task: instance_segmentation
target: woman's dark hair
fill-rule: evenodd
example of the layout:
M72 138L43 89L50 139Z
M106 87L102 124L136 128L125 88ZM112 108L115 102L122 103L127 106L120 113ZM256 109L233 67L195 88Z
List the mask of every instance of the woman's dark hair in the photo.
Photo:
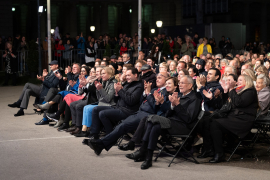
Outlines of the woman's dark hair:
M88 66L82 66L81 69L84 68L86 70L87 74L88 75L89 75L90 69Z
M192 66L188 68L191 69L192 69L195 74L195 76L198 76L199 74L198 70L195 66Z
M184 69L181 69L178 73L178 74L182 71L183 71L185 75L189 75L189 74L188 70Z
M171 78L173 80L174 86L178 86L178 81L179 83L178 78L174 77L169 77L166 81L170 80Z
M236 83L238 79L237 75L233 74L229 74L228 76L232 76L235 82L236 80Z

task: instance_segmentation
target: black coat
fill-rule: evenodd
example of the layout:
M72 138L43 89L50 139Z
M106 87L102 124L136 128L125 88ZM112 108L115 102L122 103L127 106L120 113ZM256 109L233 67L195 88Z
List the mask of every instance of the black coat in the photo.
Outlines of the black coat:
M88 88L85 88L82 90L84 94L85 92L86 94L85 98L87 99L87 104L99 103L98 102L98 101L96 93L96 87L94 82L91 84L89 84Z
M142 82L140 81L134 81L130 83L125 83L122 89L118 92L118 96L115 96L116 107L121 110L121 111L127 115L131 115L138 111L138 110L140 106L140 98L144 90L144 86Z
M5 62L5 66L7 66L4 68L8 68L7 67L9 63L10 68L12 73L16 73L18 70L18 55L17 51L13 48L12 50L12 54L16 57L12 57L8 49L6 49L7 53L8 53L6 57L4 58L3 58ZM7 72L6 70L4 71Z
M257 113L258 105L258 99L257 92L255 88L250 88L245 90L241 93L237 94L235 90L230 91L228 95L231 98L233 106L232 110L227 114L229 115L225 118L214 119L227 129L238 136L238 137L243 138L249 133L252 127Z
M179 128L180 125L181 127L185 126L189 129L193 129L192 128L195 124L198 117L198 115L201 109L201 99L199 99L196 95L196 93L192 90L190 93L185 96L184 96L181 94L179 94L180 98L180 104L174 107L173 110L171 109L166 113L166 117L171 120L171 127L172 128L168 129L169 133L173 134L177 134L173 132L176 132Z
M154 89L156 86L156 74L152 71L150 71L146 73L142 76L140 76L140 80L144 83L144 81L152 83L151 88L152 89Z
M61 91L68 90L70 89L69 83L67 83L71 80L77 81L79 76L79 74L76 74L76 75L72 73L67 73L67 81L65 81L64 82L63 77L59 80L59 86Z

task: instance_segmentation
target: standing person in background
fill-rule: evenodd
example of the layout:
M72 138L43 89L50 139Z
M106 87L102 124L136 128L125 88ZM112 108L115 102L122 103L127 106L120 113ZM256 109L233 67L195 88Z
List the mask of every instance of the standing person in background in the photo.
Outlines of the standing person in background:
M65 51L64 49L63 57L64 61L63 62L63 67L70 65L72 62L72 57L70 56L72 56L71 52L74 48L74 46L72 45L70 40L68 39L64 45Z
M80 36L77 41L77 48L81 50L78 51L79 60L80 58L80 62L81 66L83 64L85 64L85 42L86 42L83 36L83 33L81 32Z
M85 61L87 66L94 67L95 63L95 57L96 53L94 47L93 42L90 41L88 45L86 46L85 53Z
M10 76L12 76L13 82L13 86L17 85L16 84L18 67L17 54L16 50L12 47L12 43L11 42L7 42L6 45L7 49L5 51L5 55L4 53L3 58L5 61L5 83L2 85L8 85L8 83Z
M188 36L186 38L186 43L182 45L181 51L182 55L190 55L188 56L192 57L192 52L194 51L194 47L192 43L190 42L191 38L192 37Z
M206 37L203 38L203 42L198 48L197 53L197 57L200 57L201 54L207 55L205 54L210 53L212 54L212 49L210 45L208 43L208 38Z
M126 44L127 43L123 42L121 47L120 50L120 57L123 53L127 52L127 49Z
M62 43L62 40L59 40L59 43L55 45L55 60L56 58L60 65L61 66L63 62L62 61L62 51L66 49L65 48Z
M22 39L18 47L17 51L20 51L20 70L22 74L23 70L26 71L26 67L24 66L26 62L24 61L26 60L25 57L25 51L28 50L28 43L27 45L25 36L22 36Z

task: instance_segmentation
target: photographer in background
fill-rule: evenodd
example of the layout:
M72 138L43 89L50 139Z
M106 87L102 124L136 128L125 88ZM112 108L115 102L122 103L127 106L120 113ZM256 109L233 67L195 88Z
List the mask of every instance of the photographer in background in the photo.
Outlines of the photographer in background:
M18 67L17 53L15 49L12 47L12 43L11 42L7 42L6 45L7 49L6 47L5 54L4 53L3 58L5 61L5 81L3 85L8 85L8 82L11 75L13 80L12 85L15 86L16 86L17 75Z

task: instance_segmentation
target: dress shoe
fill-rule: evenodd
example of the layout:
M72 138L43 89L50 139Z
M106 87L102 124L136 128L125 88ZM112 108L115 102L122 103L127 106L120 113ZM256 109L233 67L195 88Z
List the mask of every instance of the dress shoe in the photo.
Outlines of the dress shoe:
M40 109L39 108L37 104L33 104L33 105L36 109Z
M67 132L71 132L76 130L78 128L75 126L73 126L65 130Z
M75 131L70 132L71 135L74 135L80 133L82 131L80 129L76 127Z
M210 163L217 163L221 162L225 160L225 154L223 153L216 153L213 159L209 160Z
M88 144L90 148L94 150L95 154L99 156L102 151L104 148L104 146L96 141L97 142L93 142L89 141Z
M202 158L213 157L214 156L214 152L211 150L207 151L205 151L201 154L196 157L198 158Z
M152 159L147 159L142 163L141 168L143 170L147 169L152 166Z
M145 160L145 153L141 153L140 150L139 150L135 151L135 152L130 154L126 154L126 157L130 159L133 159L135 163L136 162L140 162Z
M54 126L54 128L57 128L61 126L64 122L63 117L60 117L60 120L58 121L57 122Z
M38 122L34 124L36 125L45 125L49 124L49 121L44 121L43 119Z
M55 121L59 121L60 117L61 116L56 115L56 113L52 114L47 113L46 115L48 119L49 118L51 120Z
M68 129L69 127L69 125L65 123L64 123L56 130L61 131L65 130L63 129Z
M135 146L133 146L129 143L128 143L126 144L125 144L118 146L118 149L124 151L130 150L134 150L135 148Z
M16 102L12 104L8 104L9 107L16 108L20 108L20 104L19 104Z
M46 110L50 108L51 105L47 102L44 104L37 104L37 105L39 108L40 109Z
M16 115L15 113L14 116L16 117L24 115L24 111L23 110L19 110Z
M90 140L91 139L84 139L82 142L83 145L85 145L89 146L89 144L88 144Z
M80 131L80 133L73 135L76 137L86 137L90 134L89 133L88 131Z

